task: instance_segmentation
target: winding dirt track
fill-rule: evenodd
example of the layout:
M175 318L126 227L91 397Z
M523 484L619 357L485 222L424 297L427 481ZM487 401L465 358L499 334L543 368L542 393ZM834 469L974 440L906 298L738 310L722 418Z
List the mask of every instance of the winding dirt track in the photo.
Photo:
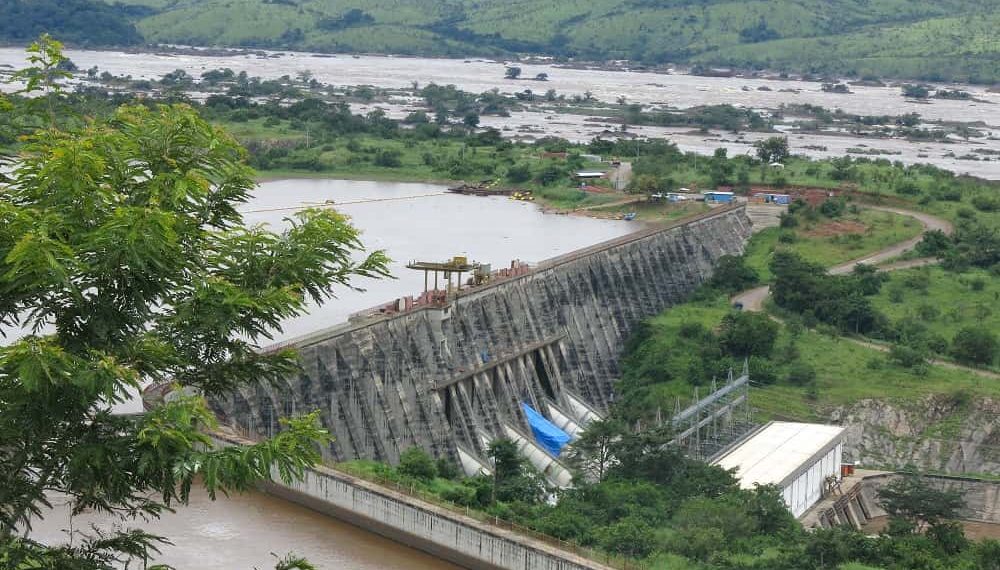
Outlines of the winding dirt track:
M829 268L828 273L835 275L850 273L857 264L875 265L899 256L913 249L927 231L939 230L950 235L953 231L953 226L949 221L925 213L894 207L868 206L869 209L888 212L911 217L917 219L924 227L923 231L915 237L869 255ZM742 311L762 312L764 303L770 294L770 285L765 285L741 292L731 298L731 304L742 304ZM880 266L878 271L890 271L922 266L937 263L936 258L920 258L896 262ZM986 378L1000 379L1000 375L991 371L968 367L937 359L929 361L933 364L949 368L963 370ZM862 346L887 353L891 347L879 343L848 337L844 338L849 341Z
M924 230L917 236L861 258L855 259L830 268L828 272L835 275L850 273L857 264L877 264L899 256L913 249L922 238L924 233L934 230L940 230L948 234L952 233L953 227L950 222L941 218L920 212L895 207L869 206L869 209L888 212L911 217L916 219L924 226ZM731 298L732 303L741 303L744 311L762 311L764 302L770 294L769 284L744 291ZM909 260L884 266L880 270L887 271L915 267L936 263L934 258L922 258L921 259Z

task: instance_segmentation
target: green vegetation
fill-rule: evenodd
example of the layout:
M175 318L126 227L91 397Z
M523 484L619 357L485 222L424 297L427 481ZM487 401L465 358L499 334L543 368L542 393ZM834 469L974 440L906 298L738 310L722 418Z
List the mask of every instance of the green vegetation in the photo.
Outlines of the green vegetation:
M27 43L43 33L49 33L75 45L88 46L126 46L142 43L142 37L129 18L147 15L152 11L139 7L128 7L121 4L110 5L99 0L0 0L0 42Z
M910 342L920 340L941 356L951 356L952 341L961 330L971 326L985 333L1000 330L1000 292L995 275L979 268L961 272L949 271L937 266L893 272L880 293L873 298L873 304L893 322L901 332L900 337ZM974 364L992 364L996 358L983 362L969 361ZM963 357L958 360L970 361Z
M789 214L797 222L787 222L791 227L765 229L752 237L747 247L747 264L752 267L768 282L771 277L769 262L776 251L790 251L799 254L802 258L825 267L832 267L867 255L919 235L922 228L919 222L911 217L893 213L864 209L855 205L844 213L832 218L823 215L816 209L805 209L818 214L800 215L796 213Z
M750 373L757 387L751 392L752 404L762 418L802 421L823 421L834 408L871 398L903 403L919 401L931 395L975 394L990 397L1000 397L1000 387L969 372L938 366L928 366L923 375L915 375L909 368L895 364L883 352L845 340L833 329L808 330L797 319L787 319L780 327L771 353L750 356ZM673 410L676 400L690 401L693 386L706 386L713 378L724 379L730 367L742 368L742 358L723 349L717 331L727 316L734 314L728 303L728 296L705 291L704 298L680 305L650 320L632 339L623 359L623 377L620 386L623 413L630 418L651 421L658 410ZM803 363L815 372L814 379L800 373Z
M332 209L297 213L294 225L280 233L245 225L238 209L254 187L254 177L237 142L184 106L121 106L109 117L60 129L52 112L61 98L56 70L63 61L59 44L45 37L28 48L34 66L23 75L39 79L25 88L36 104L18 108L21 124L37 124L18 154L19 167L0 182L0 325L24 335L4 340L0 353L0 566L13 569L62 568L101 570L145 565L167 539L142 530L142 524L187 503L193 485L205 486L210 496L249 489L262 480L295 481L320 458L318 448L330 435L318 425L318 412L282 420L282 431L269 441L215 449L207 433L217 426L205 398L221 396L250 381L277 381L299 366L294 349L265 354L258 350L284 319L303 314L311 303L323 303L356 277L385 277L388 260L381 251L365 253L357 230ZM33 520L48 516L52 494L67 498L75 514L85 511L106 513L115 524L71 533L66 543L42 545L26 539ZM136 416L113 415L112 408L146 384L175 383L178 392L154 409ZM278 566L303 570L309 566L290 557Z
M628 59L650 64L685 62L704 66L723 65L815 73L997 82L999 72L995 64L998 51L993 32L1000 26L998 6L974 0L873 0L862 2L855 0L671 0L667 2L604 0L553 3L534 0L488 3L465 0L361 0L333 3L316 0L203 0L195 3L158 0L130 0L127 8L147 42L456 56L528 53L595 60Z

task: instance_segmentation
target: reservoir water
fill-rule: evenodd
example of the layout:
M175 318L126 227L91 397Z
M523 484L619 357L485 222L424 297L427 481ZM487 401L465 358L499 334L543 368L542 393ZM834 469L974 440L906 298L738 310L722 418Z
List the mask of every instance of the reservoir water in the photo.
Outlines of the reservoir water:
M442 261L460 254L496 268L508 266L513 259L535 263L640 229L633 223L545 213L533 203L514 201L504 197L478 197L447 193L444 186L428 184L394 183L321 179L289 179L261 183L250 203L240 208L248 224L265 223L278 230L298 208L331 202L338 211L349 216L354 225L362 231L361 239L368 249L384 249L392 259L391 270L394 279L373 280L360 279L352 283L365 291L338 289L336 298L319 307L312 308L308 314L285 323L283 331L274 337L279 341L343 323L350 314L389 302L399 297L420 294L424 288L423 273L406 269L405 265L411 260Z

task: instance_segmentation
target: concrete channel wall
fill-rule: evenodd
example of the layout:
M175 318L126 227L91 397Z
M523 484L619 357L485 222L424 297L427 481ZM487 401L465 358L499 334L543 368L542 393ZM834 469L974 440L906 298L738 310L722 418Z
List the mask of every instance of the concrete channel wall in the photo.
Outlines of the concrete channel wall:
M525 535L491 525L438 506L326 467L306 470L304 480L287 485L278 482L265 484L262 489L271 494L302 505L469 569L481 570L611 570L609 567ZM213 438L218 446L250 443L229 434L216 433Z
M823 505L807 520L803 520L804 526L829 527L841 525L849 525L859 529L869 521L887 515L884 509L879 505L878 492L882 487L902 476L895 473L882 473L866 476L846 490L829 505ZM955 476L933 475L920 476L934 488L941 490L961 492L966 505L959 513L959 517L963 520L995 524L1000 524L1000 481L987 480Z
M293 341L303 362L301 373L277 385L253 384L211 404L222 421L247 433L266 436L278 429L278 417L320 409L324 425L336 438L324 452L327 459L340 461L363 458L396 463L404 450L416 445L439 457L469 465L484 465L487 442L515 431L531 434L520 403L526 403L551 419L581 409L581 404L599 412L607 409L619 371L618 360L627 338L638 323L681 301L712 274L716 260L724 254L741 254L752 227L744 206L727 206L665 227L648 229L544 262L528 273L466 290L445 304L343 325ZM585 417L567 418L585 425Z

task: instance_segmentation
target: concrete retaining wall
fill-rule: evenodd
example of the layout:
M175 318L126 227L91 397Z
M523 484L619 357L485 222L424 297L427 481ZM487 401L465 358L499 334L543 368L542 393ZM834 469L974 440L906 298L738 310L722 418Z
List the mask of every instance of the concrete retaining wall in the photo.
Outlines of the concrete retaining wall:
M572 411L574 398L600 411L611 403L613 382L619 377L618 358L634 325L683 300L712 273L716 259L724 254L740 254L752 230L743 206L731 206L661 229L643 231L545 262L530 273L466 291L446 305L345 325L296 341L303 364L302 373L277 386L254 384L212 404L222 420L252 434L269 435L278 427L277 418L305 410L321 410L323 423L337 439L325 452L327 458L339 461L366 458L395 463L406 448L417 445L437 456L459 461L458 448L481 460L487 443L514 428L529 434L520 401L545 414L549 404Z
M306 470L304 480L289 485L269 483L262 486L266 492L303 505L469 569L481 570L610 570L609 567L521 534L494 526L403 494L325 467ZM214 438L219 446L248 443L241 439L217 433Z
M815 513L809 518L810 522L802 521L808 526L828 527L842 525L850 525L858 529L868 521L888 515L878 502L878 490L901 475L893 473L885 473L865 477L852 487L844 490L844 494L836 498L831 505ZM1000 524L1000 481L938 475L923 475L923 479L930 483L932 487L942 490L961 491L967 506L958 515L963 520Z

